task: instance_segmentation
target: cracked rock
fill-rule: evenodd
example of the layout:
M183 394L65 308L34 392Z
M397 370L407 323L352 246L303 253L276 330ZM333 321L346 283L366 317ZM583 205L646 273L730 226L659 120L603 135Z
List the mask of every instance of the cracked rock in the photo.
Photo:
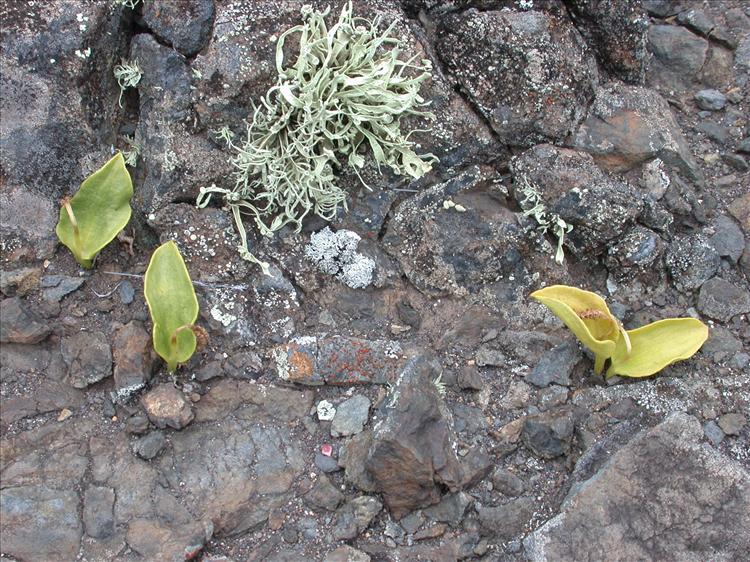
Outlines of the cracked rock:
M750 476L744 468L705 444L700 422L685 413L676 413L652 429L643 431L618 451L594 476L572 491L563 503L561 512L531 534L524 542L527 558L534 562L550 562L560 560L703 560L707 559L740 560L750 551L750 535L746 532L750 525ZM664 482L669 482L669 492L665 493Z

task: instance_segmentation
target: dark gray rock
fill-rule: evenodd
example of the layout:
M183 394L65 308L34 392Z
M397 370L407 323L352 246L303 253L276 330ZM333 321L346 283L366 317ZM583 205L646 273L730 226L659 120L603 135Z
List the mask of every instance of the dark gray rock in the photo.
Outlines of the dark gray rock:
M112 375L113 364L111 348L107 339L103 333L80 332L68 337L61 338L61 350L63 359L68 368L68 382L76 388L84 388Z
M2 553L20 560L74 560L78 554L82 533L82 525L79 517L80 499L75 490L59 489L42 484L35 485L6 487L0 491L0 529L2 533Z
M566 5L577 28L593 48L600 63L617 77L628 83L639 84L643 82L649 54L646 47L649 24L648 16L641 2L637 0L624 0L617 2L593 2L589 0L567 0Z
M186 60L177 51L162 45L149 33L136 34L131 43L130 58L137 60L144 74L138 84L140 110L135 139L141 148L139 167L141 163L146 175L132 204L147 216L169 203L188 200L194 201L199 193L199 187L220 183L232 171L227 156L204 133L194 134L192 124L195 118L191 106L192 92L191 88L192 76ZM170 13L174 10L183 11L180 3L161 2L172 5Z
M336 520L334 524L333 535L336 540L350 540L355 538L366 529L374 518L381 510L383 505L377 498L370 496L360 496L353 499L339 509L336 515Z
M726 98L722 93L717 90L711 89L699 90L695 95L695 99L696 103L700 109L710 111L717 111L723 109L726 104Z
M641 279L657 280L661 275L660 259L666 250L666 244L657 233L640 225L636 225L617 242L609 247L605 262L610 273L619 281L631 280L636 276Z
M153 33L163 41L169 44L182 54L188 57L192 57L201 51L209 41L213 25L215 8L213 0L184 0L178 3L167 0L156 0L144 4L143 19Z
M574 143L575 147L591 153L598 165L608 170L621 172L626 171L654 158L659 158L670 168L679 172L691 180L700 182L703 178L677 123L666 101L656 92L647 88L611 83L597 90L595 100L588 117L575 134Z
M43 290L42 292L44 299L53 302L59 302L65 296L77 290L86 280L80 277L73 277L62 275L49 275L42 277L40 285Z
M722 154L722 160L734 169L740 172L746 172L750 169L750 165L745 157L741 155L731 153Z
M446 494L439 503L433 506L426 508L423 512L426 516L434 521L448 523L453 526L458 526L463 519L465 512L474 501L471 495L464 492L456 492L458 493Z
M97 539L104 539L110 537L114 532L115 519L114 518L114 512L115 494L112 488L100 486L90 486L86 491L84 495L83 510L83 521L86 534L90 537Z
M575 29L567 20L539 11L479 11L470 10L447 15L439 20L437 46L438 53L478 109L488 120L503 142L510 145L528 147L540 142L561 142L575 127L583 116L586 106L593 96L597 75L595 62L591 59Z
M696 124L695 129L696 130L704 134L709 138L715 141L721 145L725 145L729 139L729 129L714 122L710 121L702 121Z
M440 368L431 357L419 356L410 361L399 376L397 383L384 402L384 411L379 415L380 421L373 431L372 441L364 465L374 484L375 490L383 494L383 499L395 517L400 518L412 510L439 502L441 485L456 492L462 480L462 471L455 452L455 437L450 428L450 415L433 382L440 374Z
M475 364L479 367L502 367L508 364L508 359L502 351L493 348L488 345L482 345L477 351L475 357Z
M131 282L127 280L123 280L119 285L118 290L118 295L120 299L123 304L128 305L132 303L134 299L135 294L135 290Z
M725 436L724 433L716 422L711 420L704 424L703 429L705 437L710 441L713 446L718 446L723 440Z
M645 9L647 10L649 14L658 18L663 18L677 14L680 8L671 0L644 0L643 4Z
M138 390L144 387L150 379L157 365L156 359L152 351L152 338L140 322L134 320L116 330L113 340L114 373L115 389L115 401L125 400Z
M747 137L738 143L736 151L745 154L750 154L750 137Z
M337 460L330 456L326 456L319 452L315 452L314 462L315 466L321 470L326 473L338 472L341 468L338 464Z
M541 201L550 213L559 215L565 222L573 227L572 231L564 236L565 246L581 258L602 252L611 240L618 238L625 232L643 208L641 198L633 186L619 179L607 175L594 163L594 159L588 153L546 145L536 146L517 156L510 162L513 178L513 195L522 209L529 210L534 205L526 196L529 189L535 189L541 196ZM530 218L529 229L539 226Z
M687 88L695 80L699 79L700 73L704 66L709 50L708 41L692 33L683 27L670 25L654 25L649 28L648 39L648 47L654 58L649 70L649 81L654 82L668 88L681 90Z
M494 490L508 497L516 497L522 494L525 489L525 483L517 475L510 471L501 467L497 467L493 473L491 478Z
M581 361L582 357L580 351L576 342L571 340L562 343L555 347L545 354L539 362L525 378L526 381L531 383L538 387L545 387L552 383L565 386L571 385L570 376L577 364Z
M487 420L482 410L476 407L458 403L452 409L454 417L454 428L456 432L463 433L470 435L474 435L487 429Z
M666 266L676 287L682 291L689 291L698 288L715 274L719 267L721 259L715 250L703 235L691 235L676 240L669 246L666 256Z
M311 508L319 510L335 511L338 506L343 502L344 498L343 494L330 481L325 475L318 475L317 479L310 490L305 494L304 499L305 503Z
M28 309L19 297L3 299L0 303L0 342L5 343L35 344L45 339L52 331L50 326L45 323L35 314Z
M196 371L195 376L197 381L204 382L222 376L223 370L221 361L216 360L208 363Z
M529 497L519 497L505 504L495 507L482 507L477 510L481 535L505 542L520 535L527 529L536 508L536 503L534 499Z
M674 414L653 429L644 431L615 453L594 476L572 491L562 505L560 513L530 535L524 542L526 555L532 562L550 562L554 560L581 560L610 559L615 548L619 560L663 560L742 559L750 549L750 538L745 531L750 525L750 478L745 469L705 444L699 422L686 413ZM666 481L670 482L670 494L661 493Z
M521 438L523 442L533 453L542 458L549 459L568 454L571 444L574 428L573 412L567 408L561 409L527 417L521 431Z
M437 296L449 294L462 295L478 292L485 284L495 283L502 286L501 278L507 279L511 276L522 277L524 267L519 247L523 247L524 238L515 215L494 198L501 196L496 191L499 178L495 170L485 167L471 167L445 183L436 185L405 201L399 206L389 223L382 242L385 250L397 261L410 281L422 292ZM466 212L460 212L442 207L445 200L451 200L466 207ZM509 282L509 287L518 285Z
M369 398L362 395L357 395L339 404L336 410L336 413L331 425L331 435L337 437L353 435L361 432L367 422L369 415L369 409L371 405Z
M459 372L457 381L459 388L466 390L474 390L479 391L484 388L484 383L480 374L476 367L466 365Z
M726 435L735 436L740 434L747 422L746 416L739 413L729 413L719 417L718 424L721 429Z
M721 257L727 257L731 260L736 263L742 255L745 245L745 238L740 228L732 219L725 215L720 215L716 220L714 226L716 233L708 240Z
M143 406L151 422L161 429L168 427L180 430L194 420L195 414L191 403L180 390L170 383L163 383L148 392L142 399Z
M144 436L136 440L133 444L133 450L136 455L146 460L155 459L167 444L166 438L163 432L157 430L150 432Z
M145 434L149 427L149 421L147 416L143 414L135 414L127 419L125 423L125 428L128 433L141 435L140 434Z
M728 323L734 316L750 312L750 292L745 288L741 288L719 277L715 277L703 283L698 297L697 308L701 313L715 320Z
M223 365L224 374L238 379L256 379L262 374L263 368L263 364L262 360L258 354L254 352L241 352L232 354Z
M463 488L469 489L475 486L485 479L490 473L495 463L493 457L482 451L481 447L477 446L470 449L461 460L461 467L463 471L463 478L461 484Z

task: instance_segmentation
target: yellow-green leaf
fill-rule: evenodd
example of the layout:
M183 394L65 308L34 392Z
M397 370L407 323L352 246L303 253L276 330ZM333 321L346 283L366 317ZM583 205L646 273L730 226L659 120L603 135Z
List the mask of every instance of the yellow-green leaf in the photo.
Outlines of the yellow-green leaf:
M573 287L555 285L534 292L530 296L546 306L573 332L583 345L590 349L596 356L596 371L600 372L604 362L608 358L615 352L615 345L619 338L619 325L617 319L612 315L603 299L594 293Z
M698 351L708 337L708 327L697 319L689 318L675 318L658 321L640 328L628 331L632 349L629 355L622 340L618 342L611 364L607 372L607 377L617 375L632 377L645 377L656 373L672 363L689 358Z
M68 202L69 210L65 205L61 208L59 221L56 227L56 233L61 242L71 250L79 264L85 268L91 268L95 257L105 246L109 244L128 223L132 212L129 204L133 194L131 178L126 168L122 154L118 153L101 168L85 179L78 191Z
M155 350L167 363L170 371L174 371L179 363L184 363L191 357L196 348L196 338L192 328L197 318L199 309L198 303L191 280L183 259L176 245L172 240L155 249L145 275L144 292L153 323L153 342Z

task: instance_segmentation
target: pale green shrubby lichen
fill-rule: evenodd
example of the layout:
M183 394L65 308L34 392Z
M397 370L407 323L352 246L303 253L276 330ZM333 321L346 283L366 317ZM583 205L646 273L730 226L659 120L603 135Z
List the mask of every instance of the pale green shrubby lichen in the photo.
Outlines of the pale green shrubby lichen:
M370 20L353 16L350 2L345 4L337 22L329 29L324 19L328 12L316 12L306 5L302 10L304 22L288 30L278 38L276 52L277 82L254 109L245 140L236 143L234 135L226 126L216 133L236 154L231 161L235 168L235 185L231 190L214 186L203 188L196 204L204 208L213 193L221 193L232 211L241 240L240 255L268 269L249 252L242 215L250 215L262 235L269 236L289 223L299 232L304 218L311 212L330 222L341 206L346 209L346 193L337 185L335 172L344 162L358 174L365 164L364 150L369 146L378 167L385 165L397 173L417 178L423 176L437 159L433 154L416 155L413 141L399 129L403 115L431 117L423 108L430 104L419 95L420 85L431 76L429 60L399 60L403 42L390 36L395 23L380 33L380 17ZM299 54L293 64L285 65L283 47L291 35L299 45Z
M118 102L119 106L122 107L122 97L126 89L130 87L136 87L142 77L143 73L136 60L130 61L123 59L120 65L117 65L114 69L114 75L121 90Z
M113 0L113 4L116 6L120 6L129 8L131 9L135 9L138 4L139 4L141 0Z
M520 202L524 216L529 216L533 217L538 226L537 230L544 234L551 230L556 237L558 242L555 256L555 260L558 264L562 264L564 259L564 252L563 248L564 236L572 230L572 225L568 224L557 214L553 214L549 213L545 205L537 188L524 178L517 180L517 191L525 197Z
M125 136L124 139L126 143L130 148L127 150L121 150L124 158L125 164L132 167L136 167L141 150L140 145L135 141L133 137Z

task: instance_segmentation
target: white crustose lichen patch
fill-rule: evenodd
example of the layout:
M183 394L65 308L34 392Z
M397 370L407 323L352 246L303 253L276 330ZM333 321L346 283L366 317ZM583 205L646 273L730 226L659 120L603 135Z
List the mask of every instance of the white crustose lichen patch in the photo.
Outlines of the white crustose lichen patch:
M356 251L361 237L355 233L347 230L331 231L328 226L322 230L311 235L310 243L305 247L305 256L313 262L319 270L330 275L335 275L338 280L350 287L355 289L367 287L372 281L376 263L370 258Z

